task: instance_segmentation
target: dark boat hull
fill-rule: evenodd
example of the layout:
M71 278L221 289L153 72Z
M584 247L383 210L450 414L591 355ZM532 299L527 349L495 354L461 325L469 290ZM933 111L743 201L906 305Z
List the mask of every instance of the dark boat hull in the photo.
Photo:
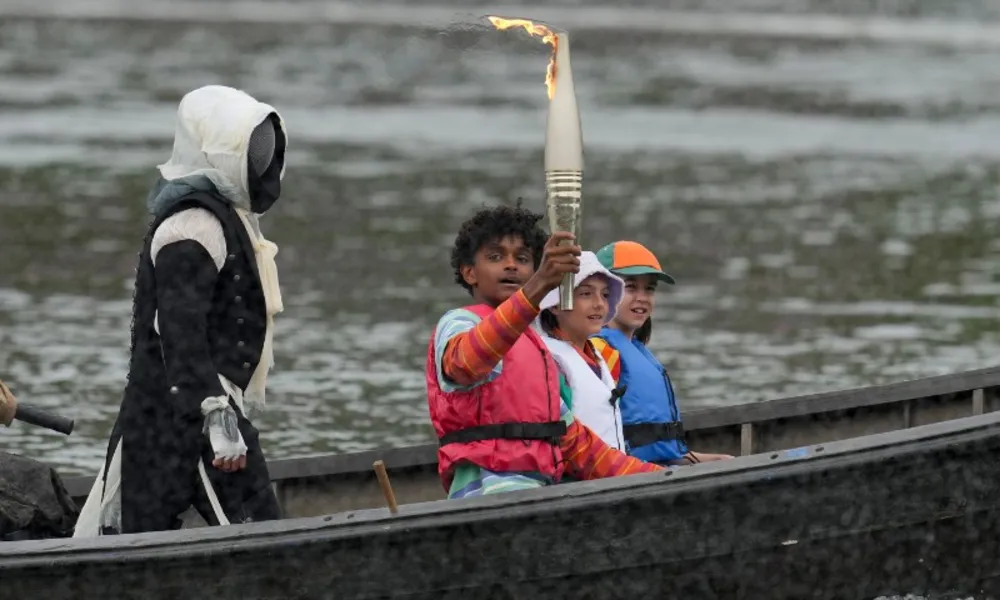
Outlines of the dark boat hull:
M396 517L379 509L268 523L87 540L26 542L0 545L0 575L4 597L54 600L203 598L244 600L272 598L662 598L667 597L860 599L895 593L994 592L1000 577L1000 415L991 414L830 444L701 465L676 472L561 485L542 490L461 501L430 502L403 506Z

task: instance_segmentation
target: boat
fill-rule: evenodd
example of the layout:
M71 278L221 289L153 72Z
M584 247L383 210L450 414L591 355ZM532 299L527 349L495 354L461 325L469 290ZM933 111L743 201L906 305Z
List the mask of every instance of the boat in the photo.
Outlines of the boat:
M0 544L0 576L5 597L67 599L212 597L219 599L408 598L591 598L660 597L861 599L894 594L1000 595L1000 367L870 387L691 412L684 419L691 447L739 455L736 459L676 468L666 472L555 485L543 489L449 501L437 477L433 445L274 461L271 470L285 520L205 528L194 523L177 531L84 539L20 541ZM387 508L371 464L383 460L400 506L396 512ZM91 477L66 479L66 487L79 500L90 488Z

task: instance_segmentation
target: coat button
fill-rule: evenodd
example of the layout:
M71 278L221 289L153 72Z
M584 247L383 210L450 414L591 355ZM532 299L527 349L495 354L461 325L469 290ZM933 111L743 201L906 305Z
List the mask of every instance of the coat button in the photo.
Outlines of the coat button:
M234 299L236 303L242 302L242 296L238 295L234 297Z
M245 342L241 340L242 341L238 341L237 346L237 347L242 348L245 346Z
M241 275L239 274L235 274L234 277L234 281L240 281L241 279Z
M171 394L176 395L179 393L179 390L177 386L171 386L169 391L170 391Z
M230 261L234 260L236 256L232 253L227 256L227 260L231 260Z
M248 370L250 367L250 363L248 362L244 362L243 365L243 369Z
M244 318L238 318L237 320L237 324L240 325L244 324L245 321Z

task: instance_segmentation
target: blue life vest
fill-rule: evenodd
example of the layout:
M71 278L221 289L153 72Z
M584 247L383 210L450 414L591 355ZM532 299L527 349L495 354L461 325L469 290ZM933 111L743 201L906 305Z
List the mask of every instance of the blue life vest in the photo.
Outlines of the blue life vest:
M619 352L620 373L618 383L620 388L626 386L624 395L619 402L628 454L649 462L662 462L682 458L688 451L683 435L680 412L676 402L674 391L666 370L641 342L629 338L616 329L604 327L598 335Z

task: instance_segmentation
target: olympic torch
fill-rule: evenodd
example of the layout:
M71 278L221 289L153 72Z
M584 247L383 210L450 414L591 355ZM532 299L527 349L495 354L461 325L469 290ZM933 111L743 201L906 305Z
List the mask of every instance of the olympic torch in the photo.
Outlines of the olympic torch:
M489 20L499 31L518 26L533 36L541 37L543 43L551 45L553 49L545 79L549 101L544 159L546 190L546 206L549 225L552 231L564 231L573 233L579 245L582 214L582 183L583 161L581 122L576 100L570 61L569 37L565 32L556 33L546 26L526 19L509 19L490 15ZM573 308L573 275L568 273L560 284L559 307L565 311Z
M569 39L567 33L556 33L554 42L553 77L552 93L549 104L544 155L547 215L551 231L563 231L572 233L576 238L575 243L580 244L582 212L583 147L581 121L577 104L571 71ZM559 308L565 310L573 309L574 274L568 272L559 286Z

